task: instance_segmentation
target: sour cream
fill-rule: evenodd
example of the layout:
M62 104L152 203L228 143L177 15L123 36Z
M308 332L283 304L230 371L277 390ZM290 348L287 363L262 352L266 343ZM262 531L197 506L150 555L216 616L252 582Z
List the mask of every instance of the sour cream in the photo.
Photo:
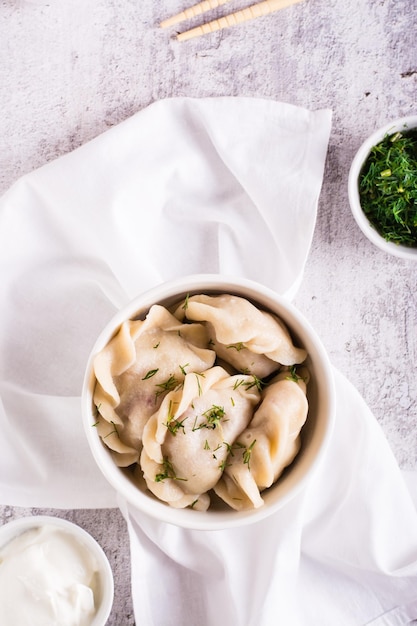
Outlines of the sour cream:
M50 525L46 525L23 532L0 549L0 625L8 626L89 626L96 612L97 596L99 585L98 565L94 556L75 536L63 529Z

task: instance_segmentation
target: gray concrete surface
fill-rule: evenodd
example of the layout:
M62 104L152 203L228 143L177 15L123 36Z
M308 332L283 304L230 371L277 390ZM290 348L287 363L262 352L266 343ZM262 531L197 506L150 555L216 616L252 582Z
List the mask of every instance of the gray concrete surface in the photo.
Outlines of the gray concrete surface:
M304 279L296 301L321 336L335 365L356 385L379 420L402 469L417 469L416 367L417 355L417 265L387 256L370 245L351 218L347 195L348 169L355 152L367 135L394 118L417 113L417 49L415 1L366 0L341 2L337 0L309 0L273 15L181 44L157 27L159 20L192 4L183 0L95 0L0 0L0 194L21 175L75 148L154 101L169 96L261 96L315 109L324 107L333 109L333 125L315 235ZM98 539L110 558L116 581L116 595L109 626L131 626L134 622L131 602L128 540L123 519L117 510L47 511L16 509L7 506L0 508L1 523L28 513L52 513L79 523ZM251 4L244 0L235 0L230 6L236 9ZM213 13L224 14L227 6Z

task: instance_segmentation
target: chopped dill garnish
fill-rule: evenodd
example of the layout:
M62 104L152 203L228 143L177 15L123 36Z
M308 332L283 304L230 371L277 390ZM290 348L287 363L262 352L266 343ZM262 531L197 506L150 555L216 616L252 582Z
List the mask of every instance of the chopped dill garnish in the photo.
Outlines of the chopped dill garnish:
M250 374L252 380L239 379L235 381L233 388L235 390L242 385L246 390L250 390L251 388L256 387L260 392L266 384L264 381L253 374Z
M213 451L212 458L216 460L217 460L217 455L216 457L215 452L217 452L220 448L221 450L222 444L218 444L216 448Z
M113 421L109 422L113 425L113 430L108 433L108 434L103 437L104 439L108 437L113 434L116 434L119 438L119 434L116 426L114 422Z
M304 380L303 377L299 376L297 373L297 369L296 365L294 365L290 367L290 368L288 376L287 375L286 380L290 380L298 383L299 380Z
M159 347L160 343L160 341L152 347L155 349L157 349Z
M240 342L237 343L233 344L231 344L226 346L227 349L236 349L238 352L245 348L244 343Z
M179 380L174 377L176 376L171 375L167 380L162 383L156 384L155 386L157 387L156 396L157 398L162 394L173 390L179 386L181 384Z
M227 463L227 460L223 460L219 465L219 469L223 472L226 468L226 467L230 466L230 463Z
M359 192L362 209L370 222L383 238L392 242L412 247L417 245L417 130L404 131L385 136L382 141L372 148L359 177Z
M238 441L233 444L233 447L242 450L242 459L244 464L247 464L248 468L249 471L250 469L250 464L251 454L254 446L256 442L255 438L250 445L246 446L242 443Z
M224 441L223 440L223 444L226 446L228 453L232 456L234 456L233 451L233 447L228 443Z
M168 414L166 423L164 424L169 431L175 436L181 428L185 435L184 421L188 418L186 417L182 420L174 419L174 404L178 404L170 400L168 408Z
M188 480L185 478L181 478L177 476L171 462L169 461L168 457L164 457L163 462L163 469L164 471L155 475L155 482L161 482L168 478L175 480L186 481Z
M201 415L206 420L197 426L197 416L196 416L192 430L193 431L198 430L204 428L211 429L215 429L220 423L226 414L224 408L215 404Z
M188 307L190 295L188 293L186 296L183 304L182 307L183 310L186 311Z
M199 377L200 376L204 378L204 374L195 373L197 383L198 391L198 395L201 396L202 394L202 390L200 382Z
M187 363L186 364L182 366L183 365L179 365L179 367L183 375L185 376L186 374L185 368L187 367L191 364Z
M159 368L157 368L155 369L149 370L146 374L142 379L142 380L146 380L154 376L159 370Z
M252 375L253 381L251 382L247 382L244 384L248 390L255 386L259 392L260 391L261 391L265 385L264 381L255 375Z
M251 443L249 447L247 447L243 453L243 462L248 465L248 470L250 470L250 460L252 451L254 446L256 442L256 439L254 439L252 443Z
M206 438L204 446L204 450L209 450L211 449L207 439Z
M180 429L182 429L182 430L185 435L184 421L188 418L186 417L182 420L172 420L166 423L165 425L170 432L175 436Z

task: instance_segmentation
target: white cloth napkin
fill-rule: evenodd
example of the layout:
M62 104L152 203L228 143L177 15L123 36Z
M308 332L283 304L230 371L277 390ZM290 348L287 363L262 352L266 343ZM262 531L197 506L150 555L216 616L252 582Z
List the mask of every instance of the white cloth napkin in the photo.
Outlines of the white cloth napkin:
M225 531L202 532L185 530L151 520L125 503L121 503L121 510L128 522L132 554L132 579L136 620L148 626L178 626L182 624L217 625L221 615L221 623L245 626L401 626L417 618L417 517L416 508L387 442L376 420L356 390L336 369L337 420L326 457L306 490L281 511L253 526Z
M333 440L327 455L306 491L273 517L253 527L211 533L182 530L147 518L117 498L95 467L82 429L79 398L86 359L99 330L120 306L146 288L182 274L212 272L250 277L292 298L300 284L312 237L330 129L330 111L315 112L268 100L237 98L190 99L180 98L158 102L74 152L20 179L0 201L0 398L0 502L12 505L71 508L119 505L128 522L132 556L132 589L137 623L149 626L210 626L220 622L234 626L300 625L304 626L403 625L417 615L417 513L410 494L377 423L353 387L337 372L338 411Z
M235 274L258 280L281 292L293 292L301 278L313 232L330 127L330 111L312 112L267 100L220 98L198 100L178 98L157 102L79 149L20 179L0 201L0 494L0 502L23 506L75 508L115 506L114 493L95 467L85 439L80 418L79 399L87 357L98 333L119 307L144 290L170 278L193 273Z

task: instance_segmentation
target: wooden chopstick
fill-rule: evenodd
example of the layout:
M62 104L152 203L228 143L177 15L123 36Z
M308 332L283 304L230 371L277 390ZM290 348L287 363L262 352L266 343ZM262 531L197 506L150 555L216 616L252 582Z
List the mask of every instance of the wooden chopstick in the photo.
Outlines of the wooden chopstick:
M177 14L170 17L160 23L160 27L165 28L170 26L181 22L188 19L191 19L208 11L214 9L231 1L232 0L202 0L202 1Z
M179 41L184 41L239 24L243 22L257 18L277 11L302 1L303 0L262 0L262 1L243 9L220 18L201 25L178 34L175 38Z

